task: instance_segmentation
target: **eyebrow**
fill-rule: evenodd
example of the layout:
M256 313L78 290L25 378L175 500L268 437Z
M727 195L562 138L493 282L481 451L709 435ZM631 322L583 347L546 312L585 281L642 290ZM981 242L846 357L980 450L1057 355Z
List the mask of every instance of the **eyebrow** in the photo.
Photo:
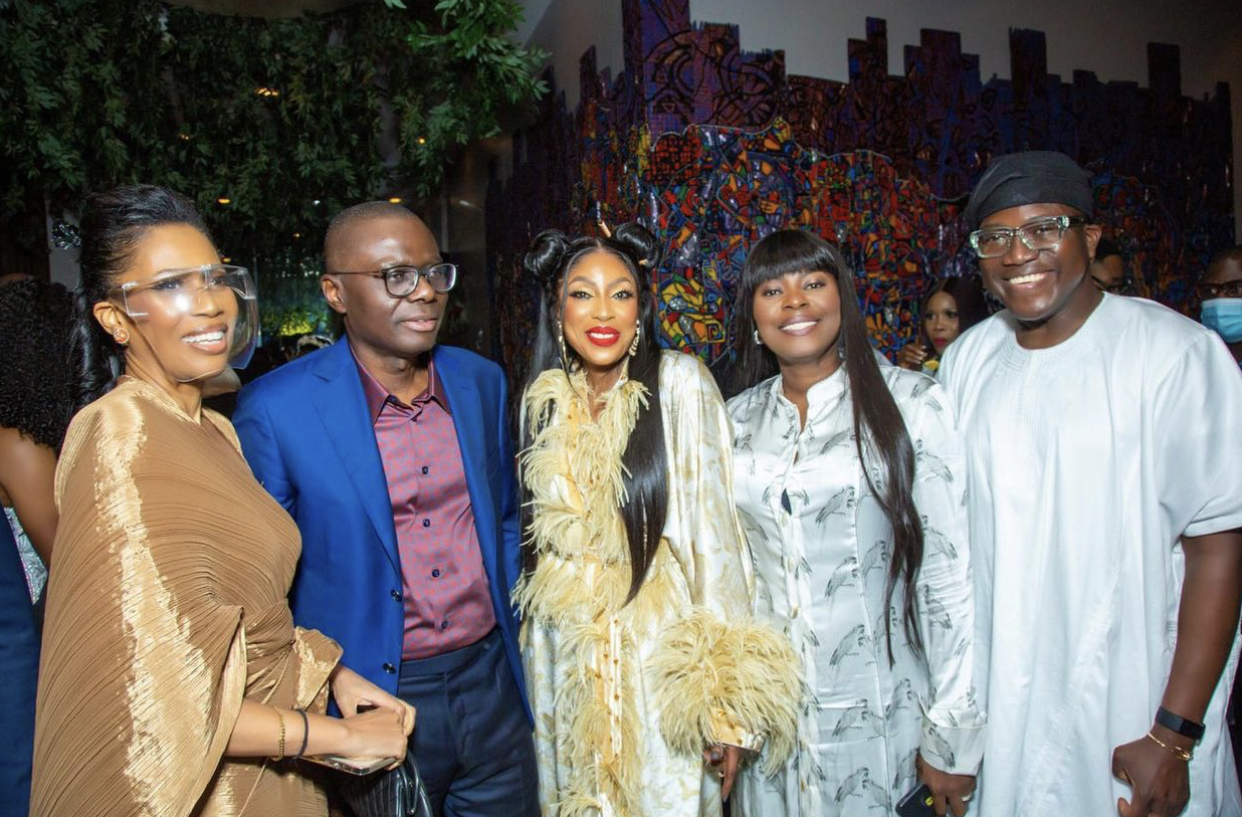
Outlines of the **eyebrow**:
M607 284L605 288L610 289L622 283L633 283L632 277L625 275L618 278ZM571 285L577 283L591 284L592 282L584 276L577 276L569 281L567 285Z

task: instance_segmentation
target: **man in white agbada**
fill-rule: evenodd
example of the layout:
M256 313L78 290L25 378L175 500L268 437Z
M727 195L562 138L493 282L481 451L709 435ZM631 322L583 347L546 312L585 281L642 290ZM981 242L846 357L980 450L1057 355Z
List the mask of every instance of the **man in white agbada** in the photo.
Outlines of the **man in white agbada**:
M999 157L984 174L966 209L985 284L1008 308L957 339L944 358L942 380L957 405L967 447L970 529L976 600L976 668L990 718L975 814L986 817L1235 815L1242 813L1224 712L1234 672L1242 566L1242 381L1222 340L1203 327L1154 302L1102 294L1087 273L1101 229L1090 222L1092 197L1088 174L1062 154L1039 152Z

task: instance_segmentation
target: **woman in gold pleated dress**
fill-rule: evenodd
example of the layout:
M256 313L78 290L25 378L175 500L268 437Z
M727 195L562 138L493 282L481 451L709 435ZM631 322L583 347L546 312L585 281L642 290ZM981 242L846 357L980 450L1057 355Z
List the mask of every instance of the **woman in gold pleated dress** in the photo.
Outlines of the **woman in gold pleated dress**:
M382 758L403 756L414 711L339 664L340 647L320 633L295 627L285 598L301 551L296 525L251 476L228 420L201 406L204 383L252 351L257 319L253 285L245 269L223 265L191 203L176 193L148 185L102 193L89 201L83 216L78 336L84 399L94 399L73 418L56 473L57 561L50 578L37 706L31 814L36 817L326 815L325 796L292 758L324 754ZM330 693L346 718L322 715Z

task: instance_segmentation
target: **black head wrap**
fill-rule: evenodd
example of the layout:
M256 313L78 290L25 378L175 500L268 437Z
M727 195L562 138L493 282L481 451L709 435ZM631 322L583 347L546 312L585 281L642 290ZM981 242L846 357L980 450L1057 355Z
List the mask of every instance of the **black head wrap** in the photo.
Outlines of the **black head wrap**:
M1093 198L1091 175L1063 153L1052 151L1030 151L999 156L993 160L972 192L963 215L972 229L977 227L982 220L992 214L1011 207L1041 203L1063 204L1077 209L1090 219L1092 214Z

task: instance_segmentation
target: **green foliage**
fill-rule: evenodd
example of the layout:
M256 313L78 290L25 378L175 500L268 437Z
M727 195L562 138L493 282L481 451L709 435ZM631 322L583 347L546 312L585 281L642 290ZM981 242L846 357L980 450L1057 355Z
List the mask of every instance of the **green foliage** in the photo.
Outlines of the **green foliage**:
M315 254L328 216L347 204L381 195L422 198L438 190L445 167L461 144L496 133L504 110L529 104L546 90L535 72L545 55L520 47L506 36L521 19L513 0L443 0L408 10L400 0L359 4L329 15L273 20L218 16L147 0L14 0L0 6L0 211L0 223L29 201L46 195L54 212L73 211L87 192L124 182L141 181L170 186L194 197L211 224L221 251L238 262L301 276L300 261Z

